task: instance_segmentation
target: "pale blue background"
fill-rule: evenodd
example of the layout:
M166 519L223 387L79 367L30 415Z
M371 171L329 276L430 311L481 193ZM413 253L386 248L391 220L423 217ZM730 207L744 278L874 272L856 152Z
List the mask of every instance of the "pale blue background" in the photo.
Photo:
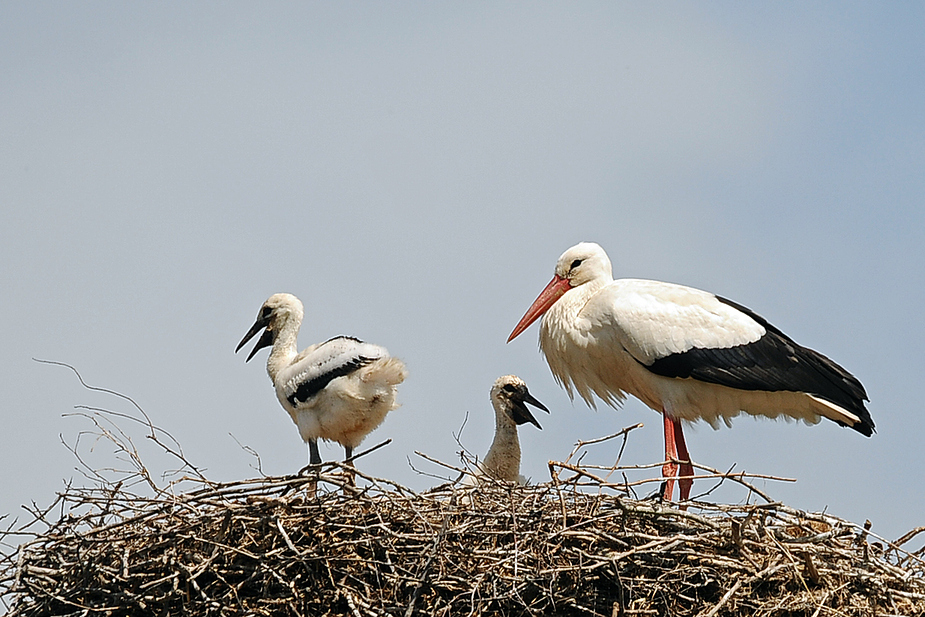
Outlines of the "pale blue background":
M536 346L536 325L509 346L504 339L550 277L558 254L581 239L600 242L610 254L617 276L656 278L705 288L749 306L802 343L826 353L858 376L867 387L878 432L871 440L827 422L814 427L740 418L732 430L689 429L689 445L696 462L799 479L795 484L758 484L789 505L874 523L874 530L891 538L924 523L921 385L925 371L921 311L925 301L925 6L920 3L167 3L27 3L0 5L0 387L3 391L0 512L18 515L22 503L48 504L69 477L82 482L66 447L89 423L62 416L83 403L129 412L125 402L83 390L69 370L34 363L31 357L69 362L92 384L128 394L182 443L188 456L217 481L254 476L253 460L229 434L260 453L264 473L292 473L307 462L306 448L277 402L264 369L265 351L249 364L232 352L267 296L280 290L297 294L307 306L300 346L347 333L386 346L410 366L398 409L364 446L392 437L394 443L359 462L360 468L420 489L438 482L409 468L440 471L412 455L415 449L453 463L459 446L453 436L470 414L461 442L482 454L492 438L489 386L501 374L518 373L553 414L537 416L545 430L523 427L525 475L547 480L546 460L566 457L576 439L601 436L642 420L626 448L625 463L656 463L663 453L660 418L634 400L619 412L573 404L554 382ZM612 460L614 447L598 446L592 459ZM732 490L710 498L739 500L745 493ZM112 458L105 444L90 459ZM328 446L324 458L341 457L340 448Z

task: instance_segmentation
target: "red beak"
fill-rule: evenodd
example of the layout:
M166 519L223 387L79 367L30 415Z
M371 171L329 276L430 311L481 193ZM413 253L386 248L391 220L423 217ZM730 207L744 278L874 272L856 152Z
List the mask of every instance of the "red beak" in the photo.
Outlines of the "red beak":
M515 338L525 330L537 319L541 316L567 291L571 288L569 280L555 275L552 280L541 293L533 303L517 325L509 337L507 343Z

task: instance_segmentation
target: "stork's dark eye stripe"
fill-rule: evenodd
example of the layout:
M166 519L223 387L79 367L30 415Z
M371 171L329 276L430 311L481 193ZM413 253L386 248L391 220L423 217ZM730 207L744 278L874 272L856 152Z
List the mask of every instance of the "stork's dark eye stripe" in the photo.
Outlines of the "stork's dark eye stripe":
M570 269L574 269L580 266L583 260L577 259L572 262Z

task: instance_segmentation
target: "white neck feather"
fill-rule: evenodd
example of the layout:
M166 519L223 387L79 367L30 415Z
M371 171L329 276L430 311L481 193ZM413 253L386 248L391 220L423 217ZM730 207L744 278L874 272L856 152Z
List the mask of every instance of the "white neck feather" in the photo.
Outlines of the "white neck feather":
M267 361L267 371L272 381L276 384L276 377L280 371L289 366L297 354L297 341L301 320L294 315L289 314L279 322L275 340Z
M505 410L498 408L498 404L493 401L495 407L496 429L492 444L483 462L483 468L488 475L498 480L517 481L520 467L521 454L516 423Z

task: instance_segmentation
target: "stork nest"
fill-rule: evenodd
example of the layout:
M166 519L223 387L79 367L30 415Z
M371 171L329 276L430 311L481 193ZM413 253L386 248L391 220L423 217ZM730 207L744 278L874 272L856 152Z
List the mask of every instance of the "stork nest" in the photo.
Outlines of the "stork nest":
M925 615L925 549L904 549L925 527L918 528L892 543L872 535L868 529L828 515L803 513L778 503L749 483L750 476L693 465L718 483L732 481L748 490L744 503L731 506L692 500L685 510L657 499L635 499L635 487L658 479L627 480L627 475L662 465L620 466L623 447L612 467L582 465L584 447L626 435L640 424L610 436L580 443L563 462L549 461L550 481L528 487L488 481L447 482L422 493L334 462L309 468L305 474L222 483L212 482L186 458L174 437L155 425L135 401L115 391L89 386L76 374L86 389L118 397L133 406L128 413L83 406L74 414L92 422L94 430L81 432L71 448L92 487L67 487L49 508L27 508L33 519L0 531L0 599L11 617L39 615L351 615L535 615L812 616ZM174 479L165 485L147 467L132 435L117 423L142 427L145 442L180 465L160 477ZM83 456L81 437L112 443L117 460L129 468L93 468ZM456 468L421 454L427 460L462 474L475 467Z
M729 506L695 502L685 511L659 500L632 500L587 469L550 462L552 481L530 487L486 482L473 487L451 482L421 493L360 473L360 489L347 482L347 468L329 463L304 475L264 478L221 484L202 481L186 492L143 497L114 486L67 490L58 497L59 518L0 561L0 591L12 616L43 615L417 615L807 615L925 615L925 560L902 548L921 528L894 543L870 540L865 529L831 516L799 512L778 503ZM44 522L51 509L36 514Z

